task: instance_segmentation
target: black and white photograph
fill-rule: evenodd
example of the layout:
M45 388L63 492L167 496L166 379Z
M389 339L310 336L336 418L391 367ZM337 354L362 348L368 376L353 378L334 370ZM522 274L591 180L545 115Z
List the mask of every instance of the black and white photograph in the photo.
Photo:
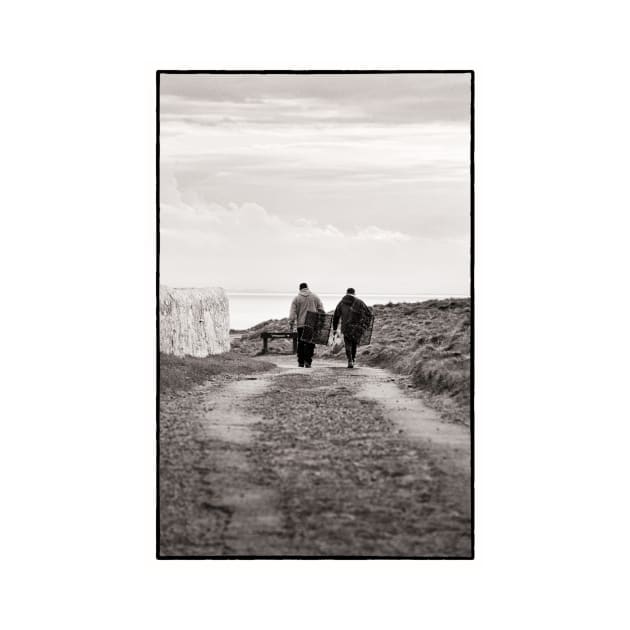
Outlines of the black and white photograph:
M157 477L157 558L382 558L473 559L473 332L474 75L471 70L386 72L355 71L247 72L162 70L157 73L158 280L157 285L158 400Z
M624 3L496 2L297 2L49 3L37 1L2 5L3 90L0 105L2 184L2 395L0 626L13 630L199 629L307 630L427 628L431 630L627 630L630 513L628 447L630 208L629 168L630 102L628 22Z

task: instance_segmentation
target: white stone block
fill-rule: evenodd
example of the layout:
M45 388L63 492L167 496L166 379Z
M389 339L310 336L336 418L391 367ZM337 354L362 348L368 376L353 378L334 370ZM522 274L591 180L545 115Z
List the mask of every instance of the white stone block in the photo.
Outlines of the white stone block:
M161 352L178 356L189 355L198 358L230 351L229 320L229 302L224 290L218 287L181 289L160 286L159 305L159 343Z

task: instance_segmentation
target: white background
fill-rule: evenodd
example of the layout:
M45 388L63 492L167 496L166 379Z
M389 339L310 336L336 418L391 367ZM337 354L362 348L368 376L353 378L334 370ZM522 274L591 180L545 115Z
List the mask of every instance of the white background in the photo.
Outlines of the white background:
M629 122L627 21L620 2L249 3L179 3L7 3L0 19L2 58L0 136L2 187L2 361L1 518L3 626L9 628L512 628L627 628L628 512L628 170ZM154 559L155 452L154 241L154 73L157 68L206 69L291 68L475 69L477 90L476 217L476 557L475 561L159 562Z

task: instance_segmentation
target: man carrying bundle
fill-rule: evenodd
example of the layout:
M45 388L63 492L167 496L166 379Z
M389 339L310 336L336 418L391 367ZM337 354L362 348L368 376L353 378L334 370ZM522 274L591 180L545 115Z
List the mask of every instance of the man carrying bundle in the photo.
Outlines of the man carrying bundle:
M298 342L297 353L299 367L311 368L315 345L302 340L307 311L324 312L323 304L318 296L309 290L307 283L304 282L299 285L299 294L293 299L290 310L289 317L289 325L292 331L295 324L297 324Z
M348 288L345 295L337 306L334 314L333 325L334 332L336 333L341 318L341 331L343 334L346 353L348 361L348 368L353 368L356 360L356 350L363 334L370 328L373 316L371 311L363 301L355 297L355 288Z

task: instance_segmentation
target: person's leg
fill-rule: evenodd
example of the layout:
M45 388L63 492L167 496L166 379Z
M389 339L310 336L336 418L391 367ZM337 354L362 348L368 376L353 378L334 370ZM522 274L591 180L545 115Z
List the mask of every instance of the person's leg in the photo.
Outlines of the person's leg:
M344 335L344 342L345 350L348 362L348 367L353 367L353 358L352 353L354 341L348 336Z
M354 340L352 342L352 361L354 362L356 359L357 346L357 342L358 341Z
M303 367L305 363L305 343L301 339L303 331L303 327L298 327L297 329L298 341L297 352L298 366Z
M306 366L310 367L312 362L313 356L314 354L315 344L307 343L305 345L305 366Z

